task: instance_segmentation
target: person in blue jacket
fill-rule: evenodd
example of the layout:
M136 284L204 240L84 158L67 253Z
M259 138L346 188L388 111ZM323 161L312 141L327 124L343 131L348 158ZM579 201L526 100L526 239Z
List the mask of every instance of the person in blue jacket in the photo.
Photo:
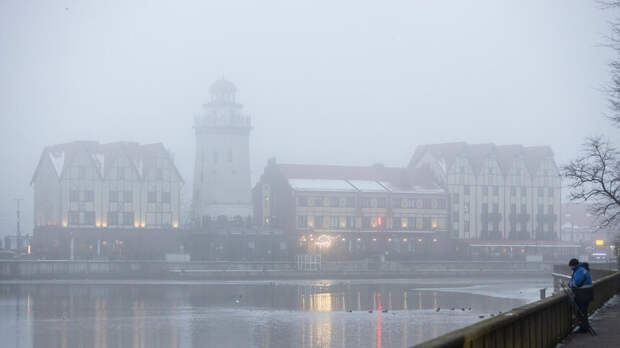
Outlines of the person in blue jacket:
M588 332L590 327L588 320L588 307L593 298L593 292L591 276L588 267L574 258L569 261L569 267L571 267L573 271L569 285L574 295L574 299L579 309L578 316L580 323L579 328L577 332L584 333Z

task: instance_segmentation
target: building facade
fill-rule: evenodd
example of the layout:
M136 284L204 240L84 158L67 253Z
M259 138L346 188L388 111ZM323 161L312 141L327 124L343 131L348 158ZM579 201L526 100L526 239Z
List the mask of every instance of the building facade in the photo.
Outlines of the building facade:
M123 233L119 234L114 232L134 230L165 230L178 228L180 221L180 194L183 181L168 151L160 144L140 145L136 143L126 142L103 144L97 142L82 141L51 146L44 149L31 182L34 190L34 243L44 240L46 234L60 237L69 232L74 237L90 235L104 236L108 234L113 234L122 240ZM51 244L60 244L59 240L54 238ZM88 244L89 249L93 248L93 244Z
M420 181L430 176L427 171L403 168L388 168L381 165L362 167L278 164L271 160L253 191L254 207L254 219L257 224L276 226L283 229L289 237L295 238L303 251L316 252L317 248L334 249L341 255L371 255L375 254L398 255L425 254L435 247L439 248L439 240L447 236L449 226L448 215L448 197L445 191L429 182Z
M194 184L192 205L194 222L205 226L209 221L220 218L233 219L247 218L252 213L249 150L249 136L251 128L251 120L249 116L241 115L242 105L236 102L236 87L229 81L220 79L210 87L211 101L204 105L203 113L195 118L194 125L196 140L196 152L194 172Z
M494 144L468 144L463 142L417 146L409 164L409 168L429 168L451 197L450 209L452 237L460 239L469 240L510 240L517 241L532 240L551 241L560 239L561 193L561 178L551 149L545 146L535 147L526 147L519 145L498 146Z

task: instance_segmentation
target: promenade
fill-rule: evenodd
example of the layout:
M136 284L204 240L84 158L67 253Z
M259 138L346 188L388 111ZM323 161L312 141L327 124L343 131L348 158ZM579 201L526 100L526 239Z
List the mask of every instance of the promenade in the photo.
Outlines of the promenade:
M599 348L616 347L620 346L620 295L617 294L612 298L592 316L590 318L591 325L597 333L597 336L592 336L588 334L578 334L574 333L569 336L556 347L566 347L570 348L575 347L595 347Z

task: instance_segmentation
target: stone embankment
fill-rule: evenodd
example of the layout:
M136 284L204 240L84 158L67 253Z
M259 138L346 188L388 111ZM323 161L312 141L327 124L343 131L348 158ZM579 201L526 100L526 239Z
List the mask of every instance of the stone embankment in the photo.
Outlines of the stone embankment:
M409 262L376 262L361 261L339 262L324 262L314 271L298 271L294 262L233 262L223 261L201 262L130 261L92 261L82 260L64 261L42 260L0 260L0 280L74 279L136 279L191 280L288 279L353 279L376 278L408 278L462 276L508 276L549 273L553 265L536 263L427 261Z

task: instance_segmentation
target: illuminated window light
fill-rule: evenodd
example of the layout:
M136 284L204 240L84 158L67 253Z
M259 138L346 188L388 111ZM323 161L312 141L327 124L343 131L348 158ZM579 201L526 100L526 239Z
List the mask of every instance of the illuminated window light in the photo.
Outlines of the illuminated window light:
M318 237L316 242L314 243L320 248L328 248L330 247L332 243L332 238L327 235L322 235Z

